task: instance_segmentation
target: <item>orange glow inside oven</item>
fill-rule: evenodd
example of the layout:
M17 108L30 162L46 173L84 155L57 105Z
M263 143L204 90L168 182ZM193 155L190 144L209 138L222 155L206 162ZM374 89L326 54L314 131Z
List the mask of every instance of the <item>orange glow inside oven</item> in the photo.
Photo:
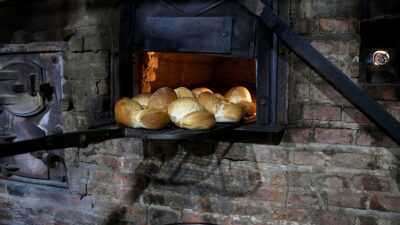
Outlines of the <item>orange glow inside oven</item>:
M139 79L137 80L140 92L153 92L162 87L171 87L169 88L185 87L191 90L198 87L206 87L217 93L224 95L231 88L237 86L242 86L247 88L250 92L252 96L253 102L255 102L256 84L256 63L255 59L249 58L229 57L201 54L179 53L145 52L135 54L135 74L140 74Z

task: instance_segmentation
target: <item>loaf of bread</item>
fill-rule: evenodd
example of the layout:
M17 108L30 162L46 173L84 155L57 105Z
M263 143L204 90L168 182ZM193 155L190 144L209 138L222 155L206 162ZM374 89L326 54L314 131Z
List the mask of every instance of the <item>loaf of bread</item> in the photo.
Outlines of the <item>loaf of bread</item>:
M245 112L243 107L237 104L233 103L225 102L221 102L215 114L214 115L216 119L217 122L226 122L228 123L237 122L243 119Z
M141 93L137 95L132 98L132 100L136 101L137 102L144 108L148 108L148 103L150 99L150 98L152 95L152 93Z
M194 130L206 130L211 128L215 126L216 122L215 118L212 114L207 111L197 111L188 114L184 116L182 120L177 124L176 125L180 127L189 129Z
M168 113L172 122L178 126L184 128L195 130L200 130L209 129L213 127L216 122L214 116L209 112L199 103L193 98L183 97L184 98L179 98L173 102L168 106Z
M232 88L226 93L225 97L227 101L234 103L237 103L241 101L249 102L253 102L252 101L251 95L247 88L241 86L237 86Z
M155 92L153 93L148 102L148 108L151 109L156 109L167 110L170 103L177 99L177 96L174 90L168 87L162 87L164 88L160 88Z
M248 117L252 116L256 114L256 104L252 103L254 102L239 101L237 104L242 106L244 110L246 118L247 117Z
M213 91L207 88L203 87L198 87L200 88L196 88L192 90L192 92L196 98L197 98L200 93L207 92L213 93Z
M114 112L116 123L122 125L130 126L133 115L134 116L140 111L144 109L140 105L140 104L133 100L126 97L123 97L117 101L114 107Z
M189 89L185 87L178 87L180 88L175 88L174 90L178 98L183 97L195 98L194 94Z
M169 122L169 118L168 114L164 110L154 109L145 109L137 102L131 99L124 97L117 101L114 108L115 115L115 119L118 124L123 125L134 128L160 129L164 128Z
M131 127L138 128L157 129L161 129L166 127L169 122L169 117L168 113L164 110L156 109L143 109L137 113L135 120L134 118L133 126Z
M218 93L215 93L215 96L221 100L227 101L225 97L222 95Z
M241 105L228 102L219 98L215 94L207 92L202 92L204 93L200 93L196 100L202 105L211 113L214 115L217 122L237 122L241 120L244 116L244 109Z
M197 97L197 101L209 111L210 113L215 114L222 100L220 99L214 94L210 92L201 92Z
M252 101L251 95L247 88L241 86L237 86L232 88L226 93L225 98L227 101L241 105L244 108L245 114L247 117L255 115L256 111L256 106Z

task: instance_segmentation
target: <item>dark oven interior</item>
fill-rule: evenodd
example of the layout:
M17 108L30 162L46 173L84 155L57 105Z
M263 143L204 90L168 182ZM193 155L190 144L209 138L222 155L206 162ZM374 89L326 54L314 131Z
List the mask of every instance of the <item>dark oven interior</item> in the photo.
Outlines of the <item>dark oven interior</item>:
M189 88L206 87L217 93L223 94L233 86L243 86L249 89L253 98L253 102L257 104L256 122L237 129L243 132L258 133L278 133L282 131L286 122L286 91L287 55L286 50L279 45L277 39L272 32L267 29L258 18L250 13L237 0L179 1L153 0L147 1L127 1L122 1L120 27L118 76L115 76L113 85L114 101L124 96L131 97L142 92L150 92L165 86L176 88L182 86ZM284 19L287 11L283 1L269 1L269 6Z
M399 1L391 1L385 2L372 0L370 1L363 1L363 6L364 10L360 24L360 34L361 38L360 55L360 80L366 92L376 100L390 101L399 100L400 96L400 35L393 30L400 26L400 18L398 14L400 7Z

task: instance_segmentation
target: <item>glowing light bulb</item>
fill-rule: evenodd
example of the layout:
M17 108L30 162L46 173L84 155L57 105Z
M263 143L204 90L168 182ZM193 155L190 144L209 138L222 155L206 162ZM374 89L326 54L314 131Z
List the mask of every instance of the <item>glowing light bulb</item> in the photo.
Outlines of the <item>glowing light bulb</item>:
M388 64L390 60L390 56L388 52L382 50L378 50L373 53L373 57L372 57L374 65L378 66L382 66Z

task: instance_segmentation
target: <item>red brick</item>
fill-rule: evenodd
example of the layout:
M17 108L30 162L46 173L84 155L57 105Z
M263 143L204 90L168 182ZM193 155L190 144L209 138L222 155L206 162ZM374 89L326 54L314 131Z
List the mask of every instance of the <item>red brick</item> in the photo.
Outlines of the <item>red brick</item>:
M324 85L320 85L312 86L312 87L310 91L310 98L313 102L318 103L325 103L347 105L349 104L347 100L338 92L332 87L333 86L322 84Z
M333 40L313 40L311 43L311 45L324 55L332 55L330 54L339 55L343 55L347 54L347 44L345 41Z
M313 184L318 187L340 188L344 188L348 187L348 182L345 177L339 175L325 174L314 174L316 175L312 175Z
M321 34L322 33L355 33L357 30L357 22L353 19L344 18L342 19L337 19L325 18L319 20L319 25Z
M365 146L369 146L388 147L393 147L397 146L396 143L383 133L379 131L374 130L368 131L370 130L366 130L362 129L364 130L358 130L356 133L356 145Z
M325 211L321 211L319 212L315 212L315 216L313 219L313 224L333 225L348 225L352 224L351 216L347 215L343 213L333 212Z
M293 159L293 163L296 164L303 165L307 165L322 166L326 165L326 159L325 161L326 156L321 152L313 151L295 151L294 154Z
M321 206L324 204L320 199L317 192L309 191L303 191L299 190L301 191L290 191L288 197L288 203L291 207L295 206L296 207L302 206L303 207L312 207Z
M315 131L315 141L319 143L338 144L352 144L353 140L353 132L352 130L340 129L332 129L316 128Z
M358 110L355 108L344 108L343 113L343 120L344 122L353 123L361 123L363 124L370 123L370 120L366 117Z
M375 156L361 153L347 153L343 152L345 153L336 153L332 154L329 165L337 167L353 168L364 169L376 169L378 166L377 158Z
M283 202L285 197L283 189L271 188L261 187L257 189L256 192L251 195L251 198L255 200L269 201L278 202Z
M385 177L380 177L369 175L358 175L353 178L353 185L355 189L359 190L372 191L383 192L387 192L394 191L395 189L389 179Z
M145 209L141 209L139 205L140 204L134 204L132 205L127 209L126 214L128 217L138 218L147 216L146 215L146 213Z
M381 211L392 212L400 213L400 203L399 205L400 200L400 196L398 195L394 196L381 194L375 194L371 199L370 205L370 209L375 210Z
M326 191L327 197L327 203L329 207L335 206L338 207L349 208L362 209L366 209L366 203L368 198L366 194L364 193L357 193L353 192L349 189L344 189L346 190L335 191L331 190L327 192Z
M244 211L244 215L250 216L254 216L263 215L263 216L268 215L272 212L269 211L271 211L269 207L265 207L264 205L260 204L250 204L246 206Z
M283 141L285 142L298 143L307 143L309 142L310 134L310 129L302 128L293 128L289 129L286 129L285 133L283 137Z
M310 85L308 84L295 84L296 91L295 94L294 98L299 99L309 99L310 95Z
M274 207L272 211L272 219L276 220L285 221L293 221L297 222L304 223L308 222L311 218L312 214L311 210L307 209L299 208L278 208Z
M287 184L288 184L286 171L271 171L269 170L264 173L262 173L262 174L265 179L265 183L269 185L276 186L287 186Z
M287 164L288 160L288 151L282 148L282 149L271 148L270 146L264 145L254 145L254 148L256 157L256 161L260 163L270 163L283 164Z
M203 218L206 216L200 214L184 212L183 217L183 221L186 223L205 223L210 222Z
M314 32L315 30L314 22L312 19L304 18L297 18L293 23L293 27L296 31L297 33L302 34L310 34Z
M308 173L294 172L288 172L288 183L290 186L297 187L306 187L311 185L311 179L309 174Z
M126 187L115 186L117 187L113 187L113 193L112 195L113 199L121 201L123 200L127 200L131 199L134 189L135 188L130 187L124 188Z
M341 117L341 109L340 107L324 105L304 105L303 110L303 119L320 120L340 121Z
M377 220L376 218L363 216L358 216L359 225L378 225ZM386 223L389 224L393 224L391 223Z
M124 164L124 159L125 158L116 156L108 155L103 155L99 154L97 157L96 161L100 164L98 165L104 165L113 168L122 169Z
M391 85L387 84L385 85L369 85L364 87L364 89L367 93L368 95L377 100L388 101L393 101L400 100L400 86L398 85Z

